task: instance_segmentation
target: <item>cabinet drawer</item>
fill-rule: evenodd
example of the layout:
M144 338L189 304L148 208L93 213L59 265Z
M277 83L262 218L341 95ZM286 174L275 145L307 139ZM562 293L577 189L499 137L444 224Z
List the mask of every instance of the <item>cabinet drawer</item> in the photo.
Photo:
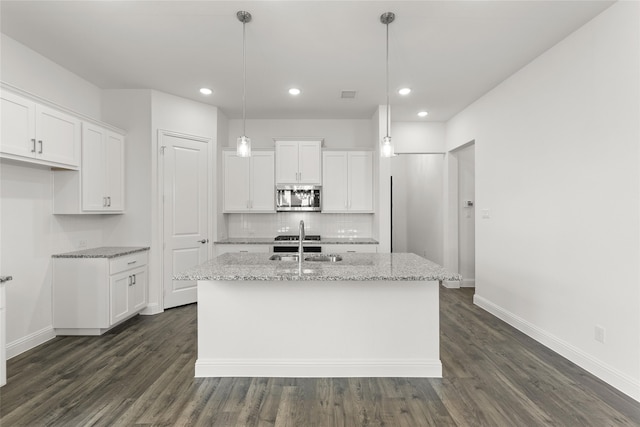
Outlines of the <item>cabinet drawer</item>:
M130 269L139 267L147 264L147 251L142 251L144 252L140 252L115 258L110 261L110 273L111 275L119 273Z

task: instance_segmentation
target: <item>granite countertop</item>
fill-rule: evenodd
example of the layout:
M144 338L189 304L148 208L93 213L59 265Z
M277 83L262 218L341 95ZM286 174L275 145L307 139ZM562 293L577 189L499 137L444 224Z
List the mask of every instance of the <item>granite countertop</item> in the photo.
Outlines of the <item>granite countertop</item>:
M96 248L88 249L65 253L52 255L53 258L113 258L131 254L134 253L149 250L149 247L100 247Z
M442 266L410 253L377 254L371 253L354 253L340 254L344 260L337 262L326 262L304 261L302 265L302 272L300 276L297 261L272 261L268 258L273 254L261 253L226 253L196 267L173 275L175 280L213 280L236 281L308 281L404 281L461 280L460 275L447 272Z
M242 238L229 238L220 240L213 242L216 244L262 244L271 245L275 244L284 246L289 245L298 245L298 241L277 241L270 237L265 238L253 237L246 237ZM325 237L323 236L320 241L313 240L305 241L306 244L313 244L317 245L328 244L378 244L379 242L372 238L344 237Z
M0 283L4 283L8 281L12 280L12 276L0 276Z

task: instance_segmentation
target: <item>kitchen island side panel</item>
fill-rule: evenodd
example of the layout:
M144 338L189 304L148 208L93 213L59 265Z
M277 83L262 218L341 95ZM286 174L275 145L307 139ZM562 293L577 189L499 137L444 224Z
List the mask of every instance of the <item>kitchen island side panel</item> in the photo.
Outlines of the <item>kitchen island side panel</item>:
M442 377L442 370L439 354L439 281L198 281L198 356L195 372L196 377L258 376L275 377Z

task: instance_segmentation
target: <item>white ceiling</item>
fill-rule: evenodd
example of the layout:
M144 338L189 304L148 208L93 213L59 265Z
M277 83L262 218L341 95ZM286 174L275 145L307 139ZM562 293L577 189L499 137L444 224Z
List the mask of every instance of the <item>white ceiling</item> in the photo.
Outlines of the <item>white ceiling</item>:
M236 18L237 10L248 10L254 17L247 26L247 119L305 118L370 118L379 104L385 104L385 26L378 20L381 14L390 10L397 15L390 27L390 78L392 117L393 121L418 121L417 112L423 109L429 111L428 121L445 121L612 4L607 1L194 1L13 1L1 0L0 7L2 32L103 89L124 88L149 88L216 105L230 118L240 118L242 101L242 24ZM356 99L340 99L341 90L357 90ZM413 88L410 96L402 97L394 91L403 86ZM198 89L204 86L212 88L215 93L207 98L199 94ZM301 88L302 94L294 98L286 92L292 85Z

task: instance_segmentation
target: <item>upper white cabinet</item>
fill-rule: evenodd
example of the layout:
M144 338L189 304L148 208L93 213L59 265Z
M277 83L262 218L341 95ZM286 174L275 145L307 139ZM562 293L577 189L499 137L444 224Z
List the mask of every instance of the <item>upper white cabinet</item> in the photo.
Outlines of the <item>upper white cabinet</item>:
M82 135L82 205L83 211L124 211L124 140L123 136L92 124L84 123Z
M323 156L323 203L322 212L340 212L373 213L373 153L369 151L324 151Z
M235 151L224 151L224 181L223 197L225 213L239 212L270 213L275 212L274 151L263 151L253 150L251 157L238 157Z
M322 182L321 153L321 148L322 140L296 141L280 141L275 141L276 161L276 184L309 184L320 185Z
M54 176L54 214L113 213L123 213L124 206L124 137L108 129L86 122L82 125L82 160L80 172L64 171L55 171Z
M69 169L78 169L80 162L80 142L81 122L77 118L8 91L2 89L1 97L1 113L2 125L0 145L0 156L11 159Z

